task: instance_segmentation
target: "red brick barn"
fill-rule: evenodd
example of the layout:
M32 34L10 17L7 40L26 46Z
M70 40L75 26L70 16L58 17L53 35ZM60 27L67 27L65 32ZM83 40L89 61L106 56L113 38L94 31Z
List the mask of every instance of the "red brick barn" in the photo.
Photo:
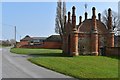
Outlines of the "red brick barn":
M44 48L57 49L61 49L62 44L61 41L61 37L58 35L52 35L50 36L44 40L43 47Z
M22 39L20 41L17 45L18 48L41 48L43 43L46 38L47 37L31 37L27 35L28 36L26 36Z

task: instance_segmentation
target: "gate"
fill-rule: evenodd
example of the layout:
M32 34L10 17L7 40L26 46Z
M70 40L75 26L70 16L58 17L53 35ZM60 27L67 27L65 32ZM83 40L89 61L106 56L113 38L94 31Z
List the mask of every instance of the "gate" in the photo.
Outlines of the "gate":
M90 38L88 37L82 37L84 38L79 38L78 41L78 48L80 56L81 54L84 55L89 55L91 50L90 43Z

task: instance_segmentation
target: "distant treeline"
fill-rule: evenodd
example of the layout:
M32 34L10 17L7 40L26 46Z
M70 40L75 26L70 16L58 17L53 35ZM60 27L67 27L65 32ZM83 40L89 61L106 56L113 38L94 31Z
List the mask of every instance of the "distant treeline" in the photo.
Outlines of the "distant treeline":
M9 40L0 40L0 45L3 46L13 46L14 45L16 41L13 39Z

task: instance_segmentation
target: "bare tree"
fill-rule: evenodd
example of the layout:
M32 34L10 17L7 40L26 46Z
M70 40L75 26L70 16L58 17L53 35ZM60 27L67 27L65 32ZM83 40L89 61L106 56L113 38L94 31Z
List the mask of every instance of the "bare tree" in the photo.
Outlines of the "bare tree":
M116 28L118 28L118 25L120 21L118 17L118 13L114 11L112 11L112 24L113 30ZM106 26L107 27L108 18L108 14L107 10L104 10L102 14L102 21Z
M16 40L14 39L10 39L10 42L12 46L16 43Z
M66 13L66 3L61 1L62 0L59 0L57 3L56 14L56 16L55 23L56 21L55 26L55 33L61 34L60 35L62 40L64 32L64 17Z

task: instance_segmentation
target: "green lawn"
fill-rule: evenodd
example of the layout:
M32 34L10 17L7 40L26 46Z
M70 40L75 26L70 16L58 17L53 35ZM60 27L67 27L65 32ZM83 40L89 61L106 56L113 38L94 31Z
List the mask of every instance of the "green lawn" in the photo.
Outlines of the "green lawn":
M62 53L62 50L56 49L32 49L18 48L12 48L10 51L14 53L21 54L26 54L37 55L38 54L43 55L47 55L45 54L49 55L47 54L54 55L55 53L55 56L57 52L58 54Z
M11 49L11 52L13 52L21 54L28 54L34 57L27 59L33 63L38 64L36 65L42 66L55 71L68 75L72 76L76 78L117 78L118 76L118 60L117 58L113 58L101 56L86 56L70 57L65 57L62 55L62 51L61 50L47 49Z

